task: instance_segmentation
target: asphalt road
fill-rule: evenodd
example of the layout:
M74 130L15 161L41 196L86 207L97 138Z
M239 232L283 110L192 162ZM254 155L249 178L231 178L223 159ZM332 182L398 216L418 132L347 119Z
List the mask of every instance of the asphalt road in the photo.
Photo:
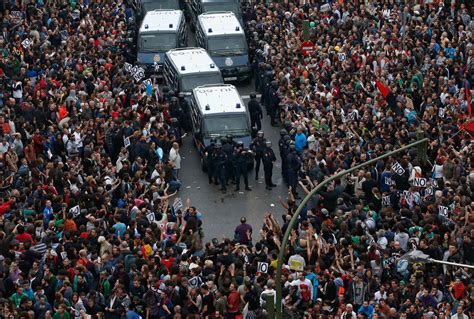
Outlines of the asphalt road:
M240 218L244 216L254 229L253 239L259 238L258 232L263 222L263 217L266 212L273 212L279 218L284 210L279 203L278 196L287 199L287 189L282 180L281 173L281 165L278 150L279 128L271 127L269 118L265 116L263 120L262 127L266 138L272 141L272 146L277 158L273 171L273 182L278 185L270 191L265 189L262 164L259 173L259 180L255 181L255 170L249 171L249 184L253 191L234 192L234 185L229 185L226 195L219 191L219 186L208 184L207 174L201 170L199 154L193 145L191 136L184 138L183 145L181 149L182 162L180 174L182 185L179 195L184 204L189 197L192 206L196 207L203 215L203 226L206 242L215 237L220 240L224 237L233 238L235 228L240 222ZM245 85L237 85L239 92L243 97L246 106L249 100L248 96L253 90L254 84ZM243 180L241 180L241 191L243 188Z

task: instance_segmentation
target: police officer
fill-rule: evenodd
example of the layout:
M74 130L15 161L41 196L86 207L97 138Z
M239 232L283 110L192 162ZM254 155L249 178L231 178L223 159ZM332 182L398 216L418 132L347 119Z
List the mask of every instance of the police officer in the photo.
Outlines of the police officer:
M236 186L235 191L240 191L240 177L243 176L245 188L246 191L251 191L248 182L248 161L251 156L250 152L244 148L243 142L239 141L236 146L233 158L234 165L235 171L235 178Z
M190 112L189 105L185 98L184 92L180 92L178 95L178 103L182 112L182 123L184 130L188 132L192 130L191 117Z
M280 132L280 138L278 144L279 148L279 152L282 163L281 173L285 182L287 181L287 158L286 158L288 154L287 152L288 148L287 143L285 136L286 136L290 137L287 135L287 131L283 128Z
M182 145L182 138L181 129L179 125L179 122L177 118L174 117L170 119L169 136L175 136L176 141L177 141L180 146Z
M292 191L296 198L298 195L296 191L298 180L298 173L301 167L301 160L296 151L296 148L294 144L289 145L289 153L287 157L288 167L288 184L292 187Z
M226 186L227 182L226 177L226 172L227 156L225 152L224 153L222 149L222 145L219 141L215 145L215 163L216 167L215 172L215 178L218 179L221 186L220 190L224 193L227 191Z
M276 125L276 117L278 113L278 109L280 101L279 95L278 94L278 90L279 86L277 81L272 81L269 89L268 96L269 102L268 100L269 113L271 121L271 125L274 126Z
M235 142L233 141L233 137L231 134L227 134L226 137L221 139L222 145L222 149L227 156L226 169L226 180L229 181L233 181L234 179L234 169L232 161L234 154L234 148Z
M210 139L210 143L209 145L205 147L204 154L204 164L206 168L208 176L209 182L209 184L212 184L214 175L215 175L215 164L214 166L215 160L214 162L215 154L215 147L216 141L215 137ZM217 179L214 179L214 180L217 185Z
M255 153L255 159L256 163L255 170L255 179L258 180L258 176L260 165L261 160L262 162L263 157L263 153L265 149L265 145L266 139L265 140L263 131L259 131L257 132L257 136L252 142L252 149Z
M261 124L261 120L263 116L262 109L260 103L257 101L255 93L251 93L253 94L250 94L250 100L248 104L248 109L250 114L251 124L252 129L256 126L258 131L261 130L262 125Z
M273 164L276 160L276 157L271 147L271 141L267 140L265 143L265 148L263 154L263 162L265 178L266 187L267 191L273 189L271 188L276 186L277 185L272 182L272 178Z

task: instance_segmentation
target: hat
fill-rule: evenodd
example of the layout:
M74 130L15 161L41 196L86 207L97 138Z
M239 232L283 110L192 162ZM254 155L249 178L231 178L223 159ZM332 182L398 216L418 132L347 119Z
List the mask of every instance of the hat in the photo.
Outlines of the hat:
M336 52L339 52L340 51L340 47L336 45L334 49L335 49Z
M402 280L398 283L401 285L406 285L406 282L403 280Z
M322 208L324 209L321 209L321 213L325 216L329 216L329 212L326 208Z
M322 299L321 298L317 298L316 302L321 302L322 304Z
M105 241L105 237L103 236L99 236L98 239L98 243L101 243Z

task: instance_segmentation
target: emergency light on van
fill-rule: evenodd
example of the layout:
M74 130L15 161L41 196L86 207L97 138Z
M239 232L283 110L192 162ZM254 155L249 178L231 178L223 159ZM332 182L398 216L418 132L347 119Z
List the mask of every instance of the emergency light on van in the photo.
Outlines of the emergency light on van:
M205 110L208 111L210 110L210 107L208 103L205 107Z
M236 106L236 108L239 108L237 109L241 108L241 104L239 103L237 103Z
M212 28L209 28L208 31L208 33L212 33Z
M185 66L183 66L185 65L181 66L181 71L185 71Z
M211 63L210 66L211 69L215 68L215 64Z
M236 26L235 31L240 31L240 27L238 26Z
M173 24L169 24L169 27L170 29L173 28Z
M147 24L145 24L145 29L148 29L149 27L149 25Z

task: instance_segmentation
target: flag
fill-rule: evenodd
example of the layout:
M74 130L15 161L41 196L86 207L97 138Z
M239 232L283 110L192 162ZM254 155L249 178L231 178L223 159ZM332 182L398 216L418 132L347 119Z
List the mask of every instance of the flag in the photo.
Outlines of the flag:
M384 98L384 99L388 99L387 98L390 93L390 90L388 86L384 85L383 83L378 80L375 80L376 85L379 90Z
M474 136L474 119L471 119L473 120L467 122L464 126L464 127L470 134Z
M465 82L465 89L466 99L468 110L468 118L471 118L472 114L471 102L470 93L468 86L468 82L466 80Z

